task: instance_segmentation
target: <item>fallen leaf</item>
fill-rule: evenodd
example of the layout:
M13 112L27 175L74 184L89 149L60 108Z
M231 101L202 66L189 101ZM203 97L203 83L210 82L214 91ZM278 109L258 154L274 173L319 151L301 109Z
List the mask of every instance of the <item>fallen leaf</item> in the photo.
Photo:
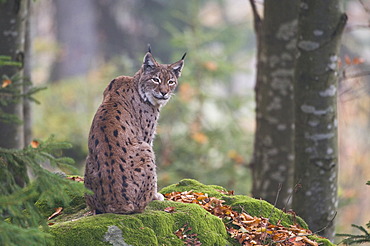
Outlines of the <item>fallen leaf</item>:
M6 80L3 80L2 84L2 88L5 88L11 84L12 84L12 81L8 79L4 79Z
M307 243L313 246L318 246L318 243L314 241L309 239L310 238L305 237L304 236L302 240Z
M173 213L175 211L175 207L167 207L163 210L168 213Z
M349 65L351 64L351 60L349 56L347 55L345 55L344 60L345 58L345 62L348 66Z
M67 179L69 179L73 181L80 182L84 182L84 178L79 176L73 176L71 177L67 177Z
M49 215L48 220L50 220L55 217L61 214L63 209L63 207L57 207L59 208L55 208L55 212L50 216Z
M223 190L216 190L219 192L223 194L230 195L234 195L234 190L225 191Z
M361 64L365 62L365 59L360 57L355 57L354 59L353 57L352 63L355 65Z
M31 145L32 148L37 148L38 147L40 143L38 141L34 140L33 140L30 145Z

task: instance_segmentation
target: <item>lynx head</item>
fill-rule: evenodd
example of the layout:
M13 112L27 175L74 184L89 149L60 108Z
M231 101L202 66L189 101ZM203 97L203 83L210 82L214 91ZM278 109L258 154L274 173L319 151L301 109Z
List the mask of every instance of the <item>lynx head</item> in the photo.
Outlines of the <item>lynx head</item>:
M145 56L143 60L143 64L141 68L141 75L138 82L138 87L140 95L144 101L147 101L154 106L162 106L166 104L170 98L178 83L178 78L180 77L182 69L184 64L184 60L186 53L184 55L180 60L172 64L160 64L156 62L151 53L149 49Z

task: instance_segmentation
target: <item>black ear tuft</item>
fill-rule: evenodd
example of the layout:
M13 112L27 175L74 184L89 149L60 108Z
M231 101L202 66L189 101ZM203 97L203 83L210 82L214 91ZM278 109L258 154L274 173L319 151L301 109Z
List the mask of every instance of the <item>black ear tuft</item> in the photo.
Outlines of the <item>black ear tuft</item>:
M152 53L151 50L151 45L148 43L147 47L148 45L148 52L151 53Z
M187 54L187 53L186 51L181 59L182 60L184 60Z

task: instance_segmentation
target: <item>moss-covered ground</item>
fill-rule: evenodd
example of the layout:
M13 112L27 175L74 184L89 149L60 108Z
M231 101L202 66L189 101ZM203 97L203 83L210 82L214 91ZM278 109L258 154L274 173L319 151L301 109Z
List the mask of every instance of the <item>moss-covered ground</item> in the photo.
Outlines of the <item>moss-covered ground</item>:
M221 219L212 215L198 205L167 201L154 201L149 204L144 213L128 215L108 214L103 214L92 216L87 216L87 209L83 209L83 199L76 197L72 206L79 209L66 208L64 214L55 218L51 222L56 224L50 225L50 233L54 236L55 246L88 245L130 245L134 246L161 245L184 245L184 241L200 242L204 245L240 245L234 240L230 238ZM253 216L268 217L273 224L280 220L282 225L288 226L296 222L302 226L307 227L306 223L301 219L285 213L275 208L267 202L240 195L226 195L223 187L211 185L204 185L195 180L185 179L176 184L166 187L159 192L163 194L174 192L190 191L201 192L225 200L225 204L232 206L234 210L244 211ZM39 202L41 208L45 214L53 214L52 208L45 206L45 202ZM313 238L324 245L332 245L327 239ZM184 230L185 238L181 239L174 234L179 230ZM164 211L168 207L172 207L170 213Z

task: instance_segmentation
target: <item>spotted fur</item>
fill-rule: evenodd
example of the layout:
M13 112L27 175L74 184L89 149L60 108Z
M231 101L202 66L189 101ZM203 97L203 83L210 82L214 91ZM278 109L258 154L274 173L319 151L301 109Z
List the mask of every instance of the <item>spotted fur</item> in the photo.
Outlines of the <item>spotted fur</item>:
M90 131L88 143L89 154L86 161L85 176L85 186L93 191L94 195L86 195L86 202L89 207L99 213L114 213L125 214L142 212L151 200L163 200L163 196L157 192L157 182L155 156L152 147L160 108L167 103L176 87L184 64L184 58L170 65L157 63L149 51L144 58L143 65L133 77L121 76L111 81L104 93L104 98L94 117Z

